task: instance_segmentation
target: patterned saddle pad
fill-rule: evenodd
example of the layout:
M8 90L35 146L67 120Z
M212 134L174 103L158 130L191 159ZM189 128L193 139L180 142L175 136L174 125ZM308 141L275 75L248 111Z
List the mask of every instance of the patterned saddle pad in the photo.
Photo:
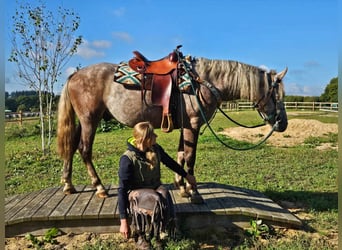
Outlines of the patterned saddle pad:
M121 62L118 66L116 71L114 74L114 81L121 84L125 85L127 87L137 89L141 89L141 81L143 77L143 75L135 71L129 66L127 62ZM181 69L179 76L177 84L179 89L183 92L187 92L190 88L192 79L186 71L182 70ZM149 84L147 83L147 85L151 85Z
M130 67L129 66L127 62L122 62L118 65L117 70L114 74L114 81L125 85L129 87L133 87L140 88L141 86L142 74L139 73L135 71Z

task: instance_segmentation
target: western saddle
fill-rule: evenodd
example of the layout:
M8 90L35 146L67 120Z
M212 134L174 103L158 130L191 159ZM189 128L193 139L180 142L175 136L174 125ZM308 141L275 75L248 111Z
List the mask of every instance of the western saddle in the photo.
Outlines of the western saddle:
M153 61L149 60L138 51L132 51L135 57L131 59L128 63L131 68L137 72L143 75L142 79L142 91L151 90L151 98L152 104L158 106L162 106L163 111L162 115L161 130L164 132L170 132L174 129L171 112L169 110L170 101L173 84L176 84L178 72L177 74L178 65L183 56L179 49L183 46L179 45L176 49L167 56L161 59ZM148 81L148 79L151 79L151 83L144 81Z

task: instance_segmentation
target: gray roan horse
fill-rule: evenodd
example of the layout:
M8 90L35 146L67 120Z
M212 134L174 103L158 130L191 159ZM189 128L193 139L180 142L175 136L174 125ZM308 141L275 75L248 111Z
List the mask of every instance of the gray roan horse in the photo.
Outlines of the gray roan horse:
M162 110L160 106L147 105L142 101L141 90L133 90L113 81L113 77L118 65L109 63L100 63L83 68L72 74L65 85L61 94L58 110L58 153L64 161L64 167L61 181L65 184L63 192L67 194L76 192L72 182L72 164L74 153L78 150L86 166L93 185L97 190L97 197L107 197L107 192L95 170L92 160L92 148L97 127L101 119L107 114L111 114L117 121L130 127L141 121L150 121L156 129L161 127ZM275 131L282 132L287 128L287 115L282 101L284 94L284 87L282 81L288 68L279 73L272 71L268 72L257 67L234 61L222 60L213 60L202 58L192 58L191 63L193 72L200 80L195 82L196 88L192 91L178 93L178 103L173 117L175 121L174 128L182 128L179 142L177 158L178 163L187 170L190 174L194 174L196 151L200 128L205 122L211 118L222 101L228 101L240 99L247 99L256 103L256 108L268 124L272 126L277 122ZM197 189L188 186L181 177L176 175L175 184L180 190L182 197L198 195ZM146 101L150 98L151 92L146 90ZM76 124L76 115L79 122Z

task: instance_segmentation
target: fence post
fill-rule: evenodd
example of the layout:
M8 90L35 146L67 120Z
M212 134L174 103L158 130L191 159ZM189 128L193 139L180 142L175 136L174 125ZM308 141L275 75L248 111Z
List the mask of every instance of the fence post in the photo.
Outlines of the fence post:
M22 120L22 110L20 110L19 113L19 123L22 127L23 118Z

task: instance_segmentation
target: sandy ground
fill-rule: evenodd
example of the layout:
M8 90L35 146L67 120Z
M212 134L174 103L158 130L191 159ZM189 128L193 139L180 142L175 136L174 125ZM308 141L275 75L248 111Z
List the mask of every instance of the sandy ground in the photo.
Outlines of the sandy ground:
M322 123L316 120L298 119L290 119L287 130L282 133L275 132L267 141L268 144L280 147L291 147L303 143L305 139L311 136L316 137L324 136L330 133L338 133L338 128L337 124L330 124ZM80 249L87 243L94 243L99 236L102 239L115 238L120 240L120 234L109 234L95 235L91 233L83 233L85 234L78 235L70 234L57 237L58 245L45 245L46 249ZM225 129L222 133L230 137L251 142L259 142L270 130L270 126L263 126L265 127L251 129L241 128L233 128ZM34 249L31 242L23 237L15 237L13 238L7 238L5 242L5 250L15 250ZM337 240L338 236L337 232L332 232L327 236L333 244L337 246ZM331 148L337 149L337 145L326 144L322 144L317 148L321 150ZM288 209L301 219L305 219L308 215L299 211L292 211ZM296 234L297 232L293 230L287 230L286 233L290 235ZM127 243L133 247L135 246L132 240ZM283 207L286 207L286 204L282 204ZM322 236L317 235L318 238ZM122 241L123 244L127 244Z
M322 137L327 135L330 133L338 133L338 124L333 124L323 123L319 121L315 120L305 119L292 119L288 121L288 126L286 130L282 133L276 132L273 133L266 143L274 146L283 147L289 147L301 144L309 137ZM264 126L258 128L248 129L240 127L230 128L226 129L221 133L235 139L251 142L258 142L266 136L271 130L270 126ZM321 144L318 149L323 149L327 148L332 147L332 145L326 144ZM337 144L335 147L337 150Z

